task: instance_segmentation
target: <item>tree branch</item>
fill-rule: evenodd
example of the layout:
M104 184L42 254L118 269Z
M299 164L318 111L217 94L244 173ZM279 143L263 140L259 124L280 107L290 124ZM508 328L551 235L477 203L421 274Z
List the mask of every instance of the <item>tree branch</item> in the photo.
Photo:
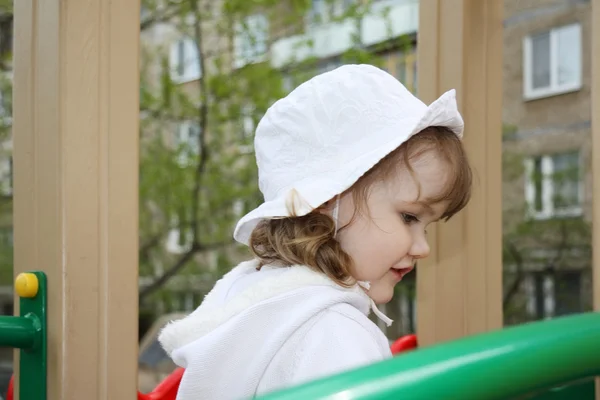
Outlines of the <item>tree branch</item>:
M200 104L198 112L199 124L199 135L198 146L199 160L194 179L194 186L192 196L192 232L194 245L199 245L199 232L198 215L202 182L208 159L208 151L206 145L206 135L208 115L208 100L206 82L206 78L205 58L203 52L203 48L201 26L201 18L198 4L198 0L189 0L195 16L194 27L194 32L196 49L198 56L199 68L202 75L199 81L199 99Z
M233 244L233 241L225 241L227 242L222 242L203 245L194 245L184 254L167 270L159 277L146 287L140 289L139 298L140 302L150 295L152 293L161 287L180 271L197 253L217 249Z
M197 253L199 249L197 247L191 246L193 247L180 257L174 264L174 265L165 272L158 278L149 285L141 289L139 293L139 300L141 304L142 300L165 284L165 283L179 272L193 257Z
M515 279L509 288L506 292L503 297L503 309L505 309L511 301L513 296L517 293L519 289L524 275L523 266L523 260L521 255L519 251L513 243L509 240L505 239L505 245L507 249L512 256L514 260L517 269L517 273Z

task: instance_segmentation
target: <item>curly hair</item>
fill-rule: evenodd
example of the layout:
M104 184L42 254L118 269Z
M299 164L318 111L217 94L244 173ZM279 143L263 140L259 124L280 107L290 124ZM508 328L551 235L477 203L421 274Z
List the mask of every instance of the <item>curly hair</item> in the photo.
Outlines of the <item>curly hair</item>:
M259 261L259 270L263 265L274 264L288 266L300 264L327 275L331 279L345 288L356 283L350 274L352 259L341 247L335 236L335 223L331 217L318 208L307 215L290 217L267 219L260 222L252 232L249 243L250 250ZM354 214L351 220L343 229L352 223L356 215L366 208L369 191L373 184L389 178L397 169L399 165L404 166L415 179L414 171L410 161L429 151L433 151L445 160L450 173L445 186L435 198L422 199L431 205L447 200L448 206L441 218L446 221L465 207L471 197L472 173L465 150L459 138L446 127L429 127L413 136L402 145L384 158L359 179L348 191L352 194L355 206ZM416 180L420 197L420 183Z

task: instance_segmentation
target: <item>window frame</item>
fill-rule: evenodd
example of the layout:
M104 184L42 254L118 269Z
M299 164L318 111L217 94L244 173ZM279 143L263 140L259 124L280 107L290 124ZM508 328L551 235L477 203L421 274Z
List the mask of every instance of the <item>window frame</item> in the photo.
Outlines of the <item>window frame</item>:
M565 299L562 295L566 293L560 289L560 285L567 277L576 279L576 285L581 289L583 286L584 272L579 269L563 269L551 271L528 271L522 281L526 304L527 314L535 319L540 320L549 319L584 311L580 295L581 291L573 293L577 302L577 306L573 307L573 310L564 312L565 306Z
M582 155L580 150L573 150L533 156L528 157L524 160L525 176L525 198L528 217L541 220L564 217L578 217L582 215L583 211L582 204L584 200L583 167ZM571 153L576 154L578 165L577 194L578 205L562 208L556 208L554 201L554 182L553 178L554 170L554 157L561 155L569 154ZM532 177L536 158L541 160L541 171L542 175L541 180L541 210L536 210L536 184L540 183Z
M191 157L197 157L200 153L199 143L201 132L201 126L197 121L191 120L180 121L176 126L175 145L180 152L178 155L178 164L183 167L189 166ZM187 146L186 151L182 151L181 147L185 143Z
M523 95L526 100L533 100L577 91L582 88L582 28L580 23L576 22L551 28L547 30L533 33L524 37L523 42ZM575 27L578 40L577 48L578 54L578 64L576 68L576 76L573 82L561 84L558 81L559 56L558 51L558 36L561 31ZM549 86L541 88L533 88L533 46L532 41L534 37L543 33L550 33L550 82Z
M170 45L170 54L169 59L170 73L170 77L173 82L182 83L194 81L199 79L202 77L202 73L200 63L200 57L197 51L194 39L186 36L180 36L174 40Z

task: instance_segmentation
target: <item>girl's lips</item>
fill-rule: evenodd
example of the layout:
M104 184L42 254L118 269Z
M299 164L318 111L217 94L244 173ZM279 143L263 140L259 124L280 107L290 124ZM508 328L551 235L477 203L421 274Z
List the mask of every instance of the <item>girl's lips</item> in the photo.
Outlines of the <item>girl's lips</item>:
M404 268L392 268L392 272L397 279L398 281L402 280L404 276L411 272L413 269L413 267L408 267Z

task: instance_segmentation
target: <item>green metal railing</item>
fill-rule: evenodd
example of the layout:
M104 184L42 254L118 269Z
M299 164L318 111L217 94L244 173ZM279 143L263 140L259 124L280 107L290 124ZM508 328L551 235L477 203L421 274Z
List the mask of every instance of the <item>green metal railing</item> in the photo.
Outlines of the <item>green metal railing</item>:
M0 316L0 346L16 348L20 349L19 386L20 400L46 400L47 390L47 283L45 274L41 272L31 272L18 275L15 282L15 289L20 298L20 316Z
M369 366L261 397L260 400L318 400L381 399L424 400L434 399L455 400L494 400L519 398L578 380L600 375L600 313L586 313L540 322L536 322L473 336L415 351Z

